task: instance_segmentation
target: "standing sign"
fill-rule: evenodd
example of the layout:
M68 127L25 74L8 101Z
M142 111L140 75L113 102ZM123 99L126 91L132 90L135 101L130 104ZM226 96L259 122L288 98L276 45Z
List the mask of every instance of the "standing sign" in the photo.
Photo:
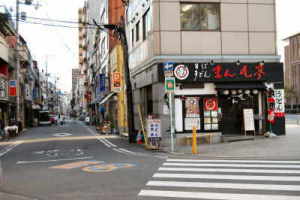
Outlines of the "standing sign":
M10 80L9 83L9 96L13 97L17 96L17 81L15 80Z
M147 127L148 137L152 138L153 137L161 137L161 123L160 119L148 119L147 122L148 127L147 125Z
M120 92L121 90L121 73L119 72L112 72L112 90L115 92Z
M253 109L243 109L244 123L244 127L245 133L246 135L246 131L255 131L254 118L254 116Z
M274 113L276 117L283 117L284 115L285 110L284 99L284 89L275 89L274 92L275 104Z

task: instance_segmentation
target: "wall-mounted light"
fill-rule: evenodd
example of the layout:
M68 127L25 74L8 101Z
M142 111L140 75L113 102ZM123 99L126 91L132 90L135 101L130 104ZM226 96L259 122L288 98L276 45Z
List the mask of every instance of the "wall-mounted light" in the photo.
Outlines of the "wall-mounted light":
M225 95L229 95L229 90L224 90L223 93Z
M256 95L257 93L258 95L258 91L259 90L256 89L252 90L252 93Z
M249 91L248 89L243 92L248 95L250 94L250 89Z

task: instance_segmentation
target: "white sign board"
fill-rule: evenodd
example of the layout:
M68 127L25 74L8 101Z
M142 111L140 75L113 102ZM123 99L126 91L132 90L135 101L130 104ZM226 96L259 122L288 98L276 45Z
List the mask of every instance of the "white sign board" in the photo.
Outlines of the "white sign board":
M255 131L254 118L253 109L243 109L244 123L244 127L245 131Z
M284 97L284 89L275 89L274 92L275 104L275 108L274 112L277 113L283 113L285 112Z
M161 137L161 123L160 119L148 119L147 122L147 127L148 137L152 138L155 137Z

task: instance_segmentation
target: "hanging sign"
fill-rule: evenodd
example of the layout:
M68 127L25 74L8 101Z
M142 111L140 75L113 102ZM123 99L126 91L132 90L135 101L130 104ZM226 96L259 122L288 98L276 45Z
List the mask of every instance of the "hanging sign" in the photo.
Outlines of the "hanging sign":
M244 123L244 130L247 131L255 131L254 118L254 116L253 109L243 109Z
M17 96L17 81L15 80L10 80L9 83L9 95L10 97L14 97Z
M284 101L284 89L275 89L274 92L275 105L274 112L276 117L284 117L285 108Z
M218 109L218 105L217 98L204 98L204 110L207 111L217 111Z
M119 72L112 72L112 90L115 92L120 92L121 90L121 73Z

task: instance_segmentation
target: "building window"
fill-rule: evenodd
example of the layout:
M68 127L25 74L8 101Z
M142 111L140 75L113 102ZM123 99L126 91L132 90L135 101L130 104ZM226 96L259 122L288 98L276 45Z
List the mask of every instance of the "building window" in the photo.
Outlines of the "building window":
M137 22L136 27L136 41L139 41L139 30L140 22L141 21Z
M134 29L132 29L131 32L131 45L133 48L134 44Z
M193 31L216 31L220 30L220 4L216 3L182 3L181 6L181 28L182 30Z
M147 40L146 39L151 29L151 23L149 13L150 13L149 9L148 9L143 16L143 40Z

